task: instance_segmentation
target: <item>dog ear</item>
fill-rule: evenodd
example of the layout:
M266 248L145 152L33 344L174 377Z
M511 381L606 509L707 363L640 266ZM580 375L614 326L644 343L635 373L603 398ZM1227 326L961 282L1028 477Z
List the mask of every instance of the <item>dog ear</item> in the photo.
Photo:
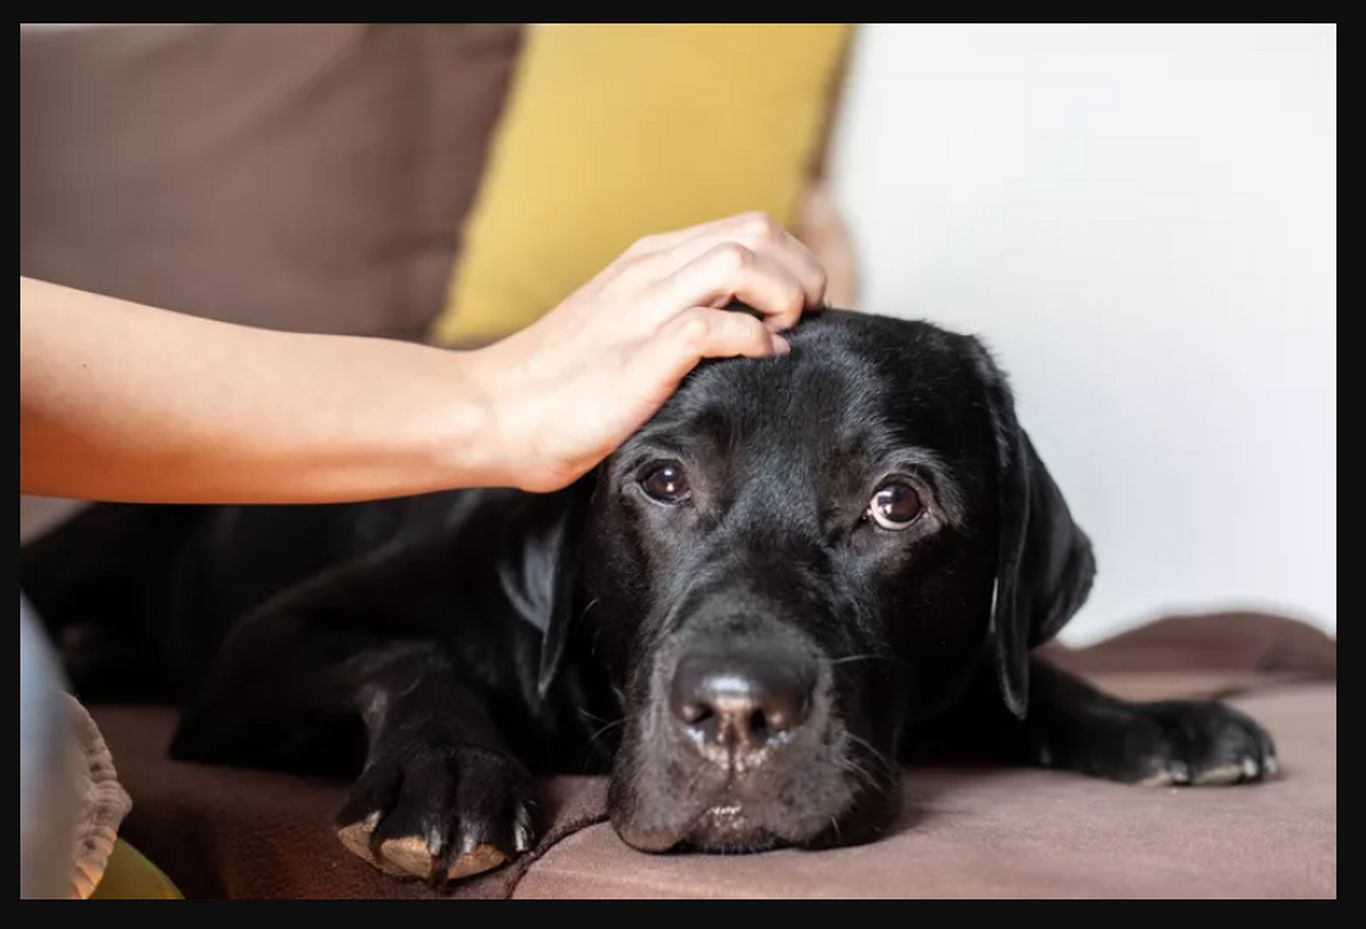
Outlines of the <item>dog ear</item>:
M992 600L990 637L1000 687L1007 707L1020 719L1028 713L1029 651L1052 638L1081 607L1090 591L1095 572L1094 558L1088 537L1073 520L1065 500L1016 417L1013 400L1006 378L981 343L971 339L975 360L984 383L987 408L994 432L997 461L998 513L998 552Z
M523 619L541 631L542 639L537 675L537 696L544 698L559 671L574 622L574 596L578 572L578 547L587 510L595 485L595 475L591 473L567 488L550 494L529 496L519 517L510 521L507 548L498 562L500 582L511 603Z

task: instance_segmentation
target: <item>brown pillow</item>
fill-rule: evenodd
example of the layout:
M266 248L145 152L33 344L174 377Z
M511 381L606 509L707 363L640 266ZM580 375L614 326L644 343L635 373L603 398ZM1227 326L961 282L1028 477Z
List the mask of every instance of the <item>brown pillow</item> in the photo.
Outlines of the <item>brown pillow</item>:
M20 137L20 274L203 316L281 329L418 337L440 309L461 226L479 179L486 148L520 44L521 29L514 25L149 25L21 30Z

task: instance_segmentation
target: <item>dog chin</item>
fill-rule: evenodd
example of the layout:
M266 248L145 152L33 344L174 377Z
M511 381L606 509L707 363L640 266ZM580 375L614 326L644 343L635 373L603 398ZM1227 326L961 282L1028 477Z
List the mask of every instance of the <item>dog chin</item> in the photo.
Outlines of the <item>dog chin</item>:
M738 854L760 852L793 844L752 821L742 804L735 802L722 802L709 807L694 823L692 827L680 844L694 850L709 853Z
M786 847L815 848L844 843L834 837L848 838L859 829L852 826L859 817L851 816L851 809L817 819L811 816L785 817L780 814L757 815L741 800L724 797L706 803L700 811L679 816L667 825L660 823L647 827L629 817L614 817L614 825L622 839L637 850L656 853L675 851L691 851L720 854L741 854L761 852Z
M640 851L653 853L684 852L690 851L711 854L745 854L762 852L801 844L783 838L766 829L746 822L740 817L718 816L709 812L702 819L680 832L644 832L627 829L618 831L625 842Z

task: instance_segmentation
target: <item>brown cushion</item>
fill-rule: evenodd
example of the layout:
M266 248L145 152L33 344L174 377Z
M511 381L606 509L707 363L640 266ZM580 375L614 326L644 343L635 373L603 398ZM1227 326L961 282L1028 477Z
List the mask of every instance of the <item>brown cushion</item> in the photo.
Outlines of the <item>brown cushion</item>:
M1264 674L1283 676L1306 675L1324 680L1336 677L1336 643L1314 627L1264 613L1238 612L1207 615L1167 617L1081 650L1069 650L1050 645L1046 650L1053 662L1082 674L1160 668L1168 671L1187 670Z
M21 30L20 83L20 274L194 314L283 329L402 336L419 336L440 307L462 220L469 207L521 37L515 25L151 25Z
M1241 787L1172 789L1134 787L1065 773L1036 770L917 770L905 777L906 811L898 828L884 840L862 846L818 852L784 850L753 856L651 856L629 850L606 824L592 826L563 840L529 869L515 888L516 897L676 897L1117 898L1336 897L1336 803L1335 686L1310 684L1246 695L1231 702L1265 724L1277 741L1285 770L1275 782ZM1180 694L1160 673L1149 673L1143 690ZM1103 675L1098 682L1123 694L1127 691Z
M1268 617L1206 617L1150 626L1103 646L1063 656L1113 692L1136 699L1239 691L1231 702L1264 723L1277 741L1283 775L1269 783L1235 788L1163 789L1133 787L1052 771L923 769L906 775L907 810L892 836L866 846L819 852L779 851L756 856L645 855L627 848L606 823L581 826L601 819L605 795L600 778L559 778L543 783L543 803L556 834L526 868L506 868L455 886L452 896L597 897L800 896L1211 897L1244 896L1333 897L1336 893L1336 688L1322 646L1331 642L1310 628ZM426 885L386 877L343 850L330 823L345 797L347 785L273 773L179 764L164 757L175 714L163 708L105 707L93 710L135 805L123 833L190 896L281 897L437 897ZM1249 638L1292 644L1271 672L1257 670L1269 653L1236 646ZM1199 668L1185 658L1192 650L1212 657ZM1232 646L1221 651L1209 647L1219 635Z

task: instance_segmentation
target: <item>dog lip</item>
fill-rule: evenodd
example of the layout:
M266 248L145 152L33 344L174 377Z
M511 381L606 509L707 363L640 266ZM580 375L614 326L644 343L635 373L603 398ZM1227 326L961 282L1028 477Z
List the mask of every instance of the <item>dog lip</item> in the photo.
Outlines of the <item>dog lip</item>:
M741 801L727 800L710 806L694 821L681 839L683 845L702 851L733 854L766 850L788 844L786 840L766 826L750 819Z
M699 830L706 831L719 831L723 833L737 833L745 830L749 823L743 803L732 795L729 790L724 790L721 795L705 805L681 832L680 838L685 840L687 836L696 834Z
M693 841L702 841L705 845L728 844L751 839L759 830L746 814L742 803L736 800L729 799L707 807L690 827L687 834Z

